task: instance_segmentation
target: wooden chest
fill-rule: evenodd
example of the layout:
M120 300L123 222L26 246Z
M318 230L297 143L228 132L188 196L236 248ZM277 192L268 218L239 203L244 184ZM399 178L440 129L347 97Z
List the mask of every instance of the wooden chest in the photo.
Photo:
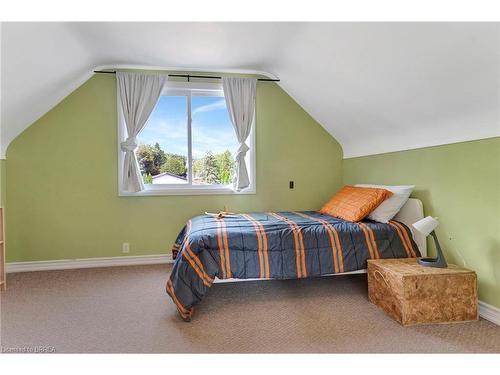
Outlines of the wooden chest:
M447 268L440 268L424 267L418 264L415 258L409 259L390 259L368 260L368 292L370 301L381 308L403 325L472 321L478 319L477 298L477 281L475 272L452 265Z

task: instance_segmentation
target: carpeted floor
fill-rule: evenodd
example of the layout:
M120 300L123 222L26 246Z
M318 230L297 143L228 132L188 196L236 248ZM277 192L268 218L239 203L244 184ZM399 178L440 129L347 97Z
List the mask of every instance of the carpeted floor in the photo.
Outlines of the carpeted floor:
M477 322L404 328L367 301L366 275L328 277L308 280L256 281L235 283L215 284L202 303L198 305L192 323L182 322L164 288L170 265L142 266L8 274L8 290L1 296L1 344L4 351L14 347L33 346L53 346L57 352L269 352L325 352L334 353L357 352L500 352L500 327L484 320Z

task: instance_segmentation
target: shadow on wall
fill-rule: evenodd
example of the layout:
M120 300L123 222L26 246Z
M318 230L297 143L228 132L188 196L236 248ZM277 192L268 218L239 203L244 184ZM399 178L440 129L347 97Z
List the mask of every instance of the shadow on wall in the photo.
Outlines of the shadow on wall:
M445 256L448 262L451 263L466 267L466 261L458 247L452 245L452 236L449 231L445 222L441 222L439 226L435 229ZM415 189L410 197L419 199L423 202L424 210L424 216L431 216L439 218L440 216L438 212L437 213L432 202L431 192L428 190L421 190ZM436 256L436 251L435 244L431 236L427 236L427 256L432 257Z
M500 285L500 242L495 239L490 237L485 244L486 248L484 253L487 258L488 269L482 272L483 277L479 277L478 273L478 288L482 294L494 295L499 292L497 292ZM492 275L489 277L487 276Z
M424 209L424 215L426 216L430 215L434 215L434 208L432 205L431 193L427 190L420 190L416 189L412 192L411 197L414 198L420 199L423 203Z

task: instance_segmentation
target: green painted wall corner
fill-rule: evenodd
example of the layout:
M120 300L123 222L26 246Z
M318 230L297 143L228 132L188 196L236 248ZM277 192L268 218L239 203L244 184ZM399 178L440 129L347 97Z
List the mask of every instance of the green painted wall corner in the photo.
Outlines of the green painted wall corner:
M500 137L481 140L349 159L344 159L344 183L412 184L416 185L413 197L421 199L424 204L425 214L439 217L440 225L436 231L448 261L475 270L478 275L480 299L500 308Z

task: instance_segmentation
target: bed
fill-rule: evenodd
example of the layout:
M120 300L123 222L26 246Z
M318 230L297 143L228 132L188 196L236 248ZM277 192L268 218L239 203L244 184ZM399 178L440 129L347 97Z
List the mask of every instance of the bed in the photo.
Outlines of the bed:
M302 278L360 272L365 272L367 259L418 257L426 254L425 239L411 232L411 224L423 217L422 202L410 198L395 218L386 224L365 220L356 224L314 211L266 212L237 214L218 218L208 215L202 215L190 219L180 233L174 245L175 262L165 289L174 302L181 317L186 321L191 320L195 307L216 280L277 279Z

